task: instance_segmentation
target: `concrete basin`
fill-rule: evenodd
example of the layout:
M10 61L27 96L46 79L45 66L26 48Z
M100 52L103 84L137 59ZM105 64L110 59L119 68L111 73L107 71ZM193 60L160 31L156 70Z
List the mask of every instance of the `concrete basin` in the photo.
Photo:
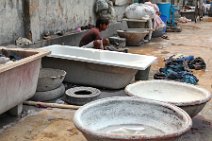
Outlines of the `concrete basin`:
M37 88L37 92L44 92L53 90L59 87L60 85L61 87L61 84L65 77L66 73L64 70L48 68L41 68L39 76Z
M167 102L175 105L181 108L187 112L191 117L193 117L199 113L203 108L207 102L211 99L211 95L210 92L204 89L190 84L171 81L161 80L151 80L149 81L140 81L133 84L128 85L125 89L126 93L131 96L136 96L142 98L150 99L154 100L158 100L163 102Z
M117 30L118 37L119 35L122 38L126 38L126 44L130 46L135 46L140 45L142 41L143 41L145 36L150 32L146 30L148 29L142 28L131 28L127 30Z
M163 103L158 101L149 100L145 100L139 99L135 97L111 97L94 101L85 105L78 110L75 114L74 119L74 123L77 128L81 131L88 141L147 141L157 141L159 140L174 141L180 138L180 136L186 132L191 128L192 124L192 120L186 112L179 108L173 105L167 103Z
M147 27L148 20L142 19L143 20L133 19L128 19L126 18L121 20L128 22L127 23L128 28L143 28Z

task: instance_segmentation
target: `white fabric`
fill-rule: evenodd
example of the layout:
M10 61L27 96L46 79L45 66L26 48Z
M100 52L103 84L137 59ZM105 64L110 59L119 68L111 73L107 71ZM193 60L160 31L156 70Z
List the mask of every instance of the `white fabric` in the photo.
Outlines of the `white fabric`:
M157 5L150 2L146 2L143 4L151 6L153 8L154 8L155 13L154 20L154 29L156 30L162 28L164 28L166 25L165 24L157 14L158 12L159 14L159 9Z
M153 24L152 19L149 19L148 22L148 27L151 27L148 35L148 40L150 41L152 38L152 34L153 32L152 27L153 29Z
M154 8L148 5L135 3L130 5L126 8L125 13L126 18L131 19L146 19L148 17L153 18L155 16L155 12Z
M82 46L84 48L94 48L94 46L93 41L91 42L86 45Z
M211 4L203 4L203 10L204 14L208 14L209 9L210 11Z
M145 2L144 4L148 5L154 8L156 14L156 12L159 12L159 7L155 4L150 3L152 2Z
M107 2L107 0L97 0L96 3L96 12L100 12L101 11L106 10L110 7L109 6Z
M86 45L82 46L84 48L94 48L94 41L91 42ZM100 49L104 49L103 43L102 39L101 41L100 39L101 43Z

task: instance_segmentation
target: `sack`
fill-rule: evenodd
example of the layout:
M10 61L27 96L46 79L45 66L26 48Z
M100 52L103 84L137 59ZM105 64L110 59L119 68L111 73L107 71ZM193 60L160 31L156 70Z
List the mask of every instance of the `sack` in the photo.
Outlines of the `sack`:
M104 10L108 10L109 6L107 2L107 0L97 0L96 3L96 11L97 13L103 11Z
M166 27L166 25L158 15L155 15L154 20L154 29L157 30L161 29L165 27Z
M125 13L126 18L131 19L140 19L153 18L155 16L155 12L154 8L148 5L135 3L130 5L126 8Z

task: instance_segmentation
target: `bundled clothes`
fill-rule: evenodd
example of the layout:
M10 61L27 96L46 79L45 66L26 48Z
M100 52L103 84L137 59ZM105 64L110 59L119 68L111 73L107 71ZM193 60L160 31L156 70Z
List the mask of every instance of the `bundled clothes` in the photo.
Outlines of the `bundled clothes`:
M199 57L195 58L193 57L195 56L182 56L178 57L174 56L171 56L166 60L165 67L159 69L159 72L154 75L154 79L163 79L174 80L182 82L184 82L196 85L198 82L199 81L197 77L193 75L191 71L189 70L192 69L199 70L206 69L206 64L203 59Z

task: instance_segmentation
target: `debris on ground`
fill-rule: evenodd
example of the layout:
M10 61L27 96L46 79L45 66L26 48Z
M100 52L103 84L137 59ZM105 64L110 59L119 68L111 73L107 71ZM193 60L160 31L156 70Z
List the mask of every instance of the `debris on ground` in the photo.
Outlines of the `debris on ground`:
M205 61L201 58L200 57L194 58L194 56L184 56L180 54L178 54L170 57L166 60L165 61L165 66L164 68L160 68L158 72L154 75L154 79L162 79L173 80L177 81L184 82L196 85L197 84L199 80L198 79L194 74L193 76L191 69L200 70L206 69L206 65Z
M179 23L187 23L193 21L190 19L185 18L187 17L180 17L178 20Z
M24 46L32 44L32 41L26 38L20 37L15 41L16 43L16 45L20 47L24 47Z
M160 37L163 39L169 40L169 39L168 35L164 35Z
M51 37L50 32L47 32L43 34L43 39L47 40L51 39Z

